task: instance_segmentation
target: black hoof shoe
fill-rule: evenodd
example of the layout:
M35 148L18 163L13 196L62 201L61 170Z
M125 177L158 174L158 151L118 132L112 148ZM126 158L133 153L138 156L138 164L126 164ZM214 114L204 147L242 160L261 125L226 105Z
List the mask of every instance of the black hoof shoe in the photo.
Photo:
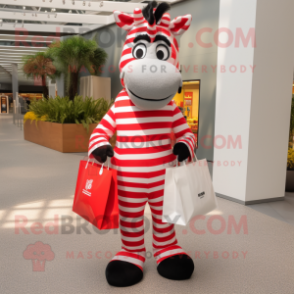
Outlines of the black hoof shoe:
M184 254L185 255L178 255L172 256L164 260L158 265L157 269L159 274L164 277L168 279L175 280L185 280L190 278L194 270L194 264L191 258L188 256Z
M132 286L132 285L136 284L141 281L143 277L143 273L141 269L135 265L124 261L114 260L109 263L106 269L106 277L107 281L111 286L122 287Z

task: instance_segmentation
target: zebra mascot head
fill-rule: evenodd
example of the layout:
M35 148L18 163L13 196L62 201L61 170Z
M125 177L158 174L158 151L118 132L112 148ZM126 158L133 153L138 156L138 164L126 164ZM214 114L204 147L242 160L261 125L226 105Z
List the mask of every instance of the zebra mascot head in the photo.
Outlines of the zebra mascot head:
M118 26L128 32L123 48L122 55L120 61L121 82L133 103L139 108L149 110L154 110L162 108L172 100L177 91L181 91L182 85L182 79L179 70L179 66L178 57L179 49L177 41L175 37L181 35L189 28L192 19L191 15L180 16L171 21L170 14L166 13L169 8L168 3L161 3L157 6L156 1L151 2L142 10L138 8L134 10L134 15L129 15L118 11L114 11L115 20Z

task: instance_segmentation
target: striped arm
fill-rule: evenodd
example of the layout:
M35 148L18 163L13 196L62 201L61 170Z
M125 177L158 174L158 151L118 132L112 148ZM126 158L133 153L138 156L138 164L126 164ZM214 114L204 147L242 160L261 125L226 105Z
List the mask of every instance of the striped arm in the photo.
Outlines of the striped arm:
M89 143L88 154L89 158L93 158L92 153L95 149L105 145L110 145L109 140L112 137L116 130L115 114L115 107L114 104L98 125L93 132L90 137Z
M194 150L196 142L195 141L195 137L187 123L183 115L177 106L174 104L175 108L174 111L172 128L176 138L176 143L181 142L185 143L189 149L191 158L194 158Z

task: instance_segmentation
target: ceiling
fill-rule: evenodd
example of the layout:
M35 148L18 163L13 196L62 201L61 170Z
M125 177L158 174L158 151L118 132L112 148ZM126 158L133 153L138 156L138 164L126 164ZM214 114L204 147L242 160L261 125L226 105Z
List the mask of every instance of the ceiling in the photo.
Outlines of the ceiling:
M21 70L22 62L22 56L32 54L39 51L45 51L48 45L48 36L54 36L54 39L59 39L59 36L85 33L103 26L108 25L114 22L113 11L118 10L128 13L132 13L136 7L143 8L150 0L131 0L109 1L93 0L89 1L77 0L0 0L0 83L11 83L11 64L14 63L18 64L18 77L21 84L31 83L33 82L26 79ZM171 4L184 0L167 0L158 2L167 2ZM38 47L33 47L36 42ZM35 36L39 36L37 40Z

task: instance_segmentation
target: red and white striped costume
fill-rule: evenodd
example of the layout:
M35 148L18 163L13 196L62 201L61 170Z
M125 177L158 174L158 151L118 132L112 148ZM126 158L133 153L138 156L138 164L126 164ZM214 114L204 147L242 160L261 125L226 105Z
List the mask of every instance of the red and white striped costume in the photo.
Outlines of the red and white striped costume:
M153 243L154 255L158 263L171 256L185 253L181 247L177 245L177 240L175 234L174 225L162 223L162 212L164 188L165 169L175 163L176 157L173 153L171 143L171 131L175 134L177 142L184 142L188 147L192 158L194 155L195 139L182 114L172 101L162 108L155 110L144 110L136 106L130 98L125 88L123 76L121 81L124 88L117 97L114 104L101 121L90 137L89 157L95 149L108 144L111 136L117 131L117 138L114 156L111 160L112 167L118 171L118 190L122 247L121 251L117 253L113 260L120 260L129 262L136 265L143 270L143 266L145 259L144 230L144 209L147 201L151 209L153 224ZM169 14L165 13L157 24L150 25L143 16L141 9L135 9L134 14L130 15L116 11L114 15L117 25L128 32L123 48L120 63L121 72L137 60L132 53L135 38L141 34L148 35L152 44L156 36L162 35L170 41L170 58L165 61L179 69L178 54L179 47L175 36L180 35L189 28L191 21L191 14L176 18L172 22Z
M122 250L112 259L126 261L134 264L143 269L145 258L144 231L144 209L147 201L151 209L153 224L153 243L154 255L158 263L171 256L185 253L181 247L177 245L177 240L175 234L174 225L162 223L162 207L163 203L165 168L170 166L175 162L176 158L172 151L171 140L171 131L175 134L177 142L183 142L188 146L192 159L194 155L195 138L182 114L173 101L159 110L146 111L135 106L124 88L117 97L114 104L101 121L90 137L89 152L90 157L93 150L101 146L109 144L109 140L116 130L117 134L116 146L114 150L114 156L111 160L112 167L118 170L118 190L120 217L120 224L122 244Z

